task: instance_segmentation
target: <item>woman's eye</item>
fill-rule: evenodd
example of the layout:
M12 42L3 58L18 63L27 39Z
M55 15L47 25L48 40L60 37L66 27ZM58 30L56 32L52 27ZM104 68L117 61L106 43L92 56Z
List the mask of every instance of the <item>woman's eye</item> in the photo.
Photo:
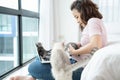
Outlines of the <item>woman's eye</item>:
M79 17L75 16L76 19L79 19L77 18Z

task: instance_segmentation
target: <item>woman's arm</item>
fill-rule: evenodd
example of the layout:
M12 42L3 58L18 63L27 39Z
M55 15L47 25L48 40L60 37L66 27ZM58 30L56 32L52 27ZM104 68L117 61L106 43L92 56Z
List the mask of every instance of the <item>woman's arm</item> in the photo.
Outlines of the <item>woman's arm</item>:
M93 48L97 47L98 49L102 47L102 39L100 35L93 35L90 39L90 41L87 45L83 46L76 50L71 46L69 47L69 51L71 55L85 54L86 54L90 53Z

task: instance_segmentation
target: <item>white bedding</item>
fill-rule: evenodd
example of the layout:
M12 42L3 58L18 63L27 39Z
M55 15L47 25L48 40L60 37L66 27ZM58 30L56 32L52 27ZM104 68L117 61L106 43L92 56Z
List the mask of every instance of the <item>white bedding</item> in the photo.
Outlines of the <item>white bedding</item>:
M81 76L81 80L120 80L120 42L116 42L116 43L109 44L109 45L104 48L103 48L99 50L95 53L90 61L83 71L82 75Z

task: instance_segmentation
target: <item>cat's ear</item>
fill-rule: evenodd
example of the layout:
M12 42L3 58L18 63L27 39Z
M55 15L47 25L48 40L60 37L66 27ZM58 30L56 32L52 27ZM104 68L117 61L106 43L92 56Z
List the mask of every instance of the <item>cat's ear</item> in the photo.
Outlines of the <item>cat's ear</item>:
M37 47L41 47L42 45L42 43L41 42L37 42L36 45Z
M38 47L38 43L34 44L37 46L35 47Z

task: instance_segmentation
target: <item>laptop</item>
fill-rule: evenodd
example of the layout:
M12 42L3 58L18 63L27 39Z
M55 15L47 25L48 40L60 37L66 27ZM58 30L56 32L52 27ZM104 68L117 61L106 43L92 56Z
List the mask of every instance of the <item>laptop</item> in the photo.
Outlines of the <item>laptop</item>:
M50 55L46 56L48 57L46 58L45 59L40 56L38 52L38 56L42 64L43 63L50 63ZM49 52L49 54L50 54L50 53Z
M51 50L52 49L48 50L45 50L44 47L43 47L41 42L37 42L36 45L37 49L37 53L39 58L42 64L43 63L50 63Z

